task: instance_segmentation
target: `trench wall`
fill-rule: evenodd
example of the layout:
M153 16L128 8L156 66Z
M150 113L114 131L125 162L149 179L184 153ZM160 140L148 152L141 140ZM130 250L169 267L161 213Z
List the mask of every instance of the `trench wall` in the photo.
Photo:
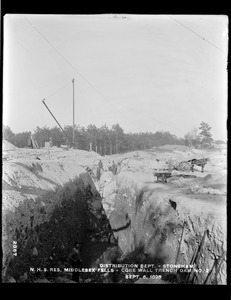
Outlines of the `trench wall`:
M114 227L119 227L121 223L125 224L126 213L131 222L129 227L115 233L119 240L119 245L125 255L133 252L138 253L144 252L153 260L157 259L161 264L174 264L189 265L194 254L201 245L203 236L205 235L204 244L201 250L201 255L195 267L198 271L198 276L194 279L194 283L198 284L202 284L206 281L207 284L226 284L226 252L227 248L226 225L226 207L213 206L185 196L172 194L169 190L151 189L140 181L135 175L129 172L123 172L118 175L115 181L110 183L115 194L109 194L110 188L106 189L105 199L108 195L112 200L113 212L109 211L109 220L117 211L117 217L118 225L114 220ZM221 260L224 254L224 261ZM182 241L180 246L181 235Z
M49 267L62 268L76 241L83 245L88 236L89 242L92 236L98 235L98 241L107 245L110 228L108 221L103 211L100 197L89 174L81 167L72 163L57 161L39 161L35 160L31 161L18 160L18 161L6 163L4 167L3 179L2 234L3 256L3 266L2 277L7 283L7 278L12 277L17 281L23 274L27 274L27 281L31 282L36 275L27 271L32 267L37 268ZM13 250L14 241L17 243L17 256Z

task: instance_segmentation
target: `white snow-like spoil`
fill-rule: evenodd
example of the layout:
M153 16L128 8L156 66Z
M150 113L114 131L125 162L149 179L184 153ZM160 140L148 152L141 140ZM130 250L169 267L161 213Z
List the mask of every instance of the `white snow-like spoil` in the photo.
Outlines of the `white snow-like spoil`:
M23 236L22 243L26 248L31 247L27 243L28 229L30 233L30 243L36 244L40 252L46 248L39 245L36 230L48 222L53 225L52 216L60 209L71 218L73 226L79 226L75 218L82 218L84 214L79 211L82 206L78 207L78 201L82 203L87 202L88 207L95 216L90 223L95 228L101 226L94 219L102 220L102 208L113 230L124 258L134 255L133 262L141 260L147 257L151 260L157 260L163 264L171 264L176 262L185 265L189 264L195 252L205 236L204 244L195 268L199 268L203 271L195 277L194 283L199 284L226 284L226 262L227 228L226 203L227 174L226 157L224 150L208 151L168 145L147 150L102 157L96 153L73 149L66 150L53 147L48 154L45 149L19 149L5 142L7 150L4 154L3 167L3 202L2 206L3 220L3 276L10 262L14 259L12 251L12 243L19 233ZM195 172L173 170L172 175L165 184L156 180L155 171L169 168L169 161L173 165L188 159L210 157L202 174L200 167L195 166ZM95 176L99 160L104 164L99 182ZM112 161L119 165L117 174L113 174L110 170ZM91 202L84 200L90 187ZM216 270L223 255L225 257L216 275ZM77 201L77 207L71 209L73 201ZM103 254L97 261L103 262L104 256L109 257ZM96 199L100 194L102 198L102 204ZM164 278L160 283L169 283L168 279ZM157 283L150 279L145 283ZM82 191L77 197L76 189ZM185 234L180 245L182 232ZM140 278L136 283L144 283ZM86 171L87 166L92 172ZM92 241L98 239L92 236ZM59 223L56 216L54 221ZM108 240L105 236L101 240ZM73 209L77 209L75 214Z

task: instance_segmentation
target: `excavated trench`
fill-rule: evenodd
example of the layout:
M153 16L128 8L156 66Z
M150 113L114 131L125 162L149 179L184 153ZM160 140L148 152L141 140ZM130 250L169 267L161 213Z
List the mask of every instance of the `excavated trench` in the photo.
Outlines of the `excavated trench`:
M76 242L80 244L80 253L82 261L81 268L89 268L94 265L98 266L98 259L104 257L103 262L106 263L112 262L122 254L116 242L113 238L113 233L101 202L101 198L95 187L91 177L85 172L64 184L46 192L40 190L40 195L35 198L24 199L12 210L13 204L8 207L6 203L3 210L3 269L2 276L4 282L35 283L57 282L72 283L73 267L69 256ZM103 282L105 279L102 272L94 274L91 272L85 272L80 274L81 282ZM23 191L26 187L17 188L16 183L13 187L4 182L5 192L9 192L11 195L15 192ZM10 198L5 193L5 203L10 202ZM40 165L39 170L43 171Z
M75 283L72 278L71 263L69 257L76 241L80 244L80 252L82 260L81 268L87 271L80 273L80 282L105 283L145 283L149 281L152 283L173 284L226 284L226 277L225 234L215 219L212 214L202 214L200 206L192 213L180 197L174 197L166 192L142 187L135 184L133 180L128 180L129 176L122 174L116 177L108 185L102 198L87 172L54 189L43 193L35 199L26 199L13 210L6 210L3 216L5 225L3 230L4 244L4 256L3 281L8 282L22 282L37 283L42 282ZM113 272L106 270L98 272L93 272L88 268L98 268L103 264L117 264ZM12 250L15 241L17 245L17 257ZM5 190L13 189L6 184ZM192 267L189 274L187 265ZM109 200L111 207L107 206ZM143 282L143 276L147 277ZM138 270L140 266L144 269Z
M115 236L123 253L119 260L124 263L151 266L147 271L145 268L144 272L132 272L140 277L132 277L136 283L189 284L226 284L226 238L224 208L222 211L223 216L219 216L219 206L209 207L209 203L204 203L196 199L188 199L184 196L175 194L170 190L159 183L155 189L147 185L142 185L138 177L138 180L130 173L123 173L118 175L114 181L112 180L105 186L104 193L103 205L105 209ZM142 275L146 276L144 281Z

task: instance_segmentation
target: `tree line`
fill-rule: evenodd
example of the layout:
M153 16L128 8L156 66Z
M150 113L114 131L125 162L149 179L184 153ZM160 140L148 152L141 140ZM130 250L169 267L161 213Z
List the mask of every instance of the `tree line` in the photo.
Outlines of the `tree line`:
M42 127L37 126L33 133L33 135L40 147L44 147L46 142L52 140L53 146L61 147L61 145L66 145L74 147L81 150L94 151L102 155L109 155L139 150L144 150L169 144L182 145L186 145L192 147L211 147L213 140L211 133L211 128L206 122L201 122L199 129L195 127L184 136L184 138L179 138L167 131L158 131L154 133L150 132L126 133L119 124L113 124L110 129L106 124L100 127L90 124L86 128L79 125L75 127L73 142L73 127L68 125L64 126L64 132L57 126L50 128L46 126ZM3 138L19 148L23 148L28 147L28 139L30 138L31 132L29 131L15 134L9 126L3 126Z

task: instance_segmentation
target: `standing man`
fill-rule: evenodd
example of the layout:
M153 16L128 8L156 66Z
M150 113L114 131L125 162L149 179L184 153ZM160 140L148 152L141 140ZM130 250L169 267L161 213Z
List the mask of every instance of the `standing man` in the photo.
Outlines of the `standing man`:
M99 181L102 173L103 173L103 165L101 159L98 164L97 171L96 169L97 176L96 174L97 180L98 181Z
M100 159L98 166L100 170L103 169L103 165L101 160Z
M112 171L115 176L117 172L117 167L114 161L113 160L112 167Z
M80 256L80 244L77 242L76 242L69 256L71 263L72 268L76 269L80 268L82 261L82 260ZM79 282L79 272L78 270L74 270L72 277L73 281L78 282Z

